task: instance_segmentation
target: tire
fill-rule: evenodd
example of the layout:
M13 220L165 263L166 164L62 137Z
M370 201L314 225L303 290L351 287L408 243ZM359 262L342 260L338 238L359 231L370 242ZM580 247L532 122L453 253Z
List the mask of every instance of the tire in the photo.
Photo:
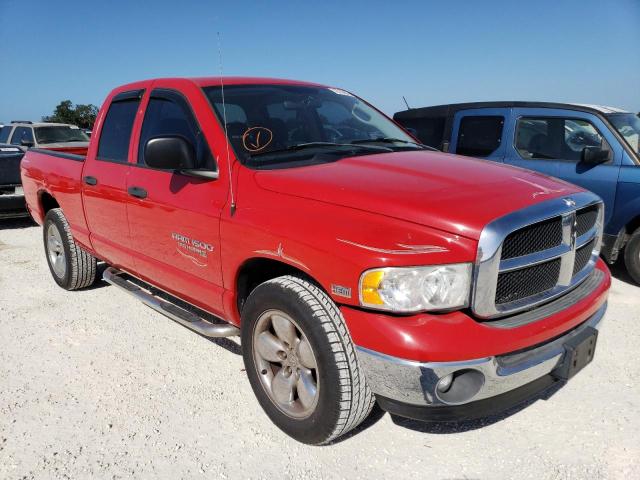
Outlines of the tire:
M640 285L640 229L637 229L631 236L625 247L625 252L624 256L626 269L635 282Z
M97 263L95 258L79 246L74 240L68 223L61 209L56 208L48 211L43 224L43 237L45 253L51 274L58 285L67 290L75 290L88 287L96 281Z
M287 275L270 280L256 287L248 298L242 312L241 340L244 362L251 386L263 409L277 427L293 438L303 443L316 445L328 443L356 427L370 414L376 400L366 383L364 374L359 365L354 346L340 311L327 294L311 282L295 276ZM291 380L296 383L289 401L279 402L283 389L276 386ZM284 319L294 326L297 337L290 343L281 339L290 337L290 327L282 334ZM273 355L277 349L277 360L270 362L264 359ZM280 343L273 347L272 336ZM311 396L312 391L315 380L315 395ZM271 339L263 344L263 338Z

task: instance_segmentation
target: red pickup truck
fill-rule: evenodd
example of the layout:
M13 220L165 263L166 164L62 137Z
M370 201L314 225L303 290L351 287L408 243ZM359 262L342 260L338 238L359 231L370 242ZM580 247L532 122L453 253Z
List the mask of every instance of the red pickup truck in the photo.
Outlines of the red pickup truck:
M351 430L367 417L375 402L392 414L429 421L453 421L489 415L535 396L557 382L566 381L591 361L610 286L610 274L599 256L604 211L599 197L578 187L522 169L431 151L368 103L346 91L310 83L251 78L152 79L115 88L100 110L86 157L36 149L29 150L22 163L22 179L29 211L43 227L45 251L53 278L65 290L89 287L97 278L97 261L105 262L103 278L163 314L207 337L240 335L245 366L252 387L263 409L278 427L301 442L324 444Z

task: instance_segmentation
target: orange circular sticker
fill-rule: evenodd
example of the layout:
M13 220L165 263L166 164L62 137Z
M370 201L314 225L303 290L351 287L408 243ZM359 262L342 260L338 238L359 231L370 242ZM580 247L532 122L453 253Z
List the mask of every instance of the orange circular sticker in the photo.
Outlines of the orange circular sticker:
M247 129L242 136L243 145L246 150L252 152L257 152L262 150L268 146L273 140L273 134L271 130L265 127L252 127Z

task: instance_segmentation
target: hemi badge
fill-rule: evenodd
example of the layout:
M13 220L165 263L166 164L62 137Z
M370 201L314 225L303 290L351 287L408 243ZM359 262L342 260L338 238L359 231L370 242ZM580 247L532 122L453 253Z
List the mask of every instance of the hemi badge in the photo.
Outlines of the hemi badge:
M335 295L348 298L351 298L351 288L346 287L339 285L331 284L331 292Z

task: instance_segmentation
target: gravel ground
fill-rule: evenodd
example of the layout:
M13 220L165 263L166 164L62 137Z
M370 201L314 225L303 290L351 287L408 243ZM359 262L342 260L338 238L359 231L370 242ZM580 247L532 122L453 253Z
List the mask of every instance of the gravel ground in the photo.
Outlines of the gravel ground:
M72 293L59 289L50 277L42 251L40 228L22 220L0 222L0 478L153 478L376 478L381 477L455 479L487 478L551 479L640 478L640 288L632 286L618 267L595 361L568 384L551 395L501 417L473 423L433 426L395 418L376 410L362 428L335 444L315 448L296 443L278 430L261 411L245 375L238 344L232 340L211 341L197 335L143 306L126 294L102 283L91 289Z

